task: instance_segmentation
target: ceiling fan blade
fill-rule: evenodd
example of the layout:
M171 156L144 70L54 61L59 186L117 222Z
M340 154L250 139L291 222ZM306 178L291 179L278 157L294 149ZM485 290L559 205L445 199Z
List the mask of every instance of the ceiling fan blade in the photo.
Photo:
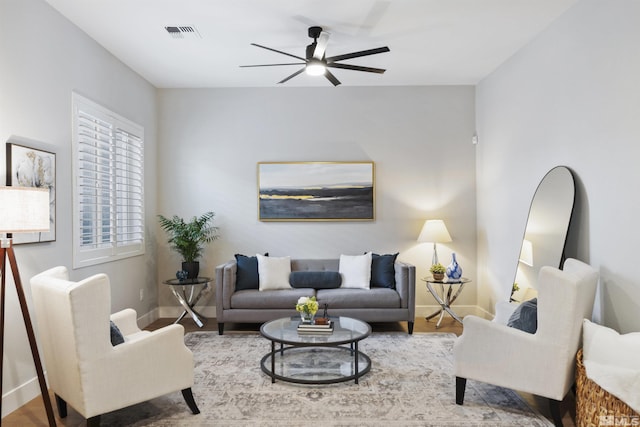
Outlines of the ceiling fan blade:
M324 56L330 35L331 34L325 31L322 31L319 36L316 42L316 46L313 54L313 58L320 60L322 60Z
M344 69L351 70L368 72L382 74L387 70L384 69L360 66L348 64L334 63L333 63L325 65L328 67Z
M326 61L329 63L349 59L365 56L377 54L391 51L387 46L378 48L355 52L337 56L326 58Z
M304 66L303 68L297 71L279 82L277 83L279 84L284 83L296 76L302 73L305 69Z
M297 65L306 65L303 63L298 63L300 62L296 63L286 63L270 64L266 64L246 65L240 65L239 67L243 68L254 67L261 67L278 66Z
M337 86L341 84L341 82L328 70L326 70L325 73L325 77L335 86Z
M298 59L302 61L306 61L305 58L304 58L291 54L278 50L264 46L255 43L251 43L251 45L262 48L268 50L285 55Z

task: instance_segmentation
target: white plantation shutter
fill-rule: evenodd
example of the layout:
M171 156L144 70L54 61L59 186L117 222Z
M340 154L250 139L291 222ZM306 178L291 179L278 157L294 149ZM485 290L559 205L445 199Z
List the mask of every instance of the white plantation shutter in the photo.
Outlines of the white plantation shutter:
M74 93L73 99L74 117L74 248L74 268L110 261L144 253L144 182L143 178L144 152L143 128Z
M143 142L141 137L122 129L117 129L115 138L116 154L115 168L116 186L116 212L117 236L116 242L119 247L142 243L144 234L143 199Z

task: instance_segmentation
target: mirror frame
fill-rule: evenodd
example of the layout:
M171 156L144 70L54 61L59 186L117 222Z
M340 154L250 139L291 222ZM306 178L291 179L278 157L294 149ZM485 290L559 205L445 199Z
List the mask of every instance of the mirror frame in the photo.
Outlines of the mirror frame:
M513 282L519 284L520 290L516 292L512 290L510 300L522 301L529 299L535 295L538 274L541 267L545 265L550 265L557 268L561 267L566 257L565 252L568 233L575 206L575 177L573 171L565 166L556 166L548 171L540 181L532 198L530 204L515 272ZM544 244L540 245L540 238L533 239L531 232L541 223L548 223L551 218L555 223L552 228L553 234L549 235ZM528 264L523 258L526 239L533 243L532 258L534 263ZM546 248L553 246L553 253L540 262L541 247ZM555 183L555 187L548 187L555 181L549 181L561 172L559 179L563 179L560 183ZM559 196L549 192L547 188L564 193ZM546 243L552 236L554 240L550 245ZM540 222L540 215L545 216L544 220ZM541 204L551 200L551 204ZM556 188L560 184L565 188ZM561 207L564 212L557 212ZM557 253L555 245L559 245Z

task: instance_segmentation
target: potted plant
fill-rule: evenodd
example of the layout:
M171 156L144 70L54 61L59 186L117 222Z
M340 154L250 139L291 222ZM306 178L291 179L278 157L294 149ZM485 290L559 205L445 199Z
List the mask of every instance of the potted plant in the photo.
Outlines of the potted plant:
M297 302L296 307L296 311L300 313L302 321L306 323L312 323L315 315L318 309L318 305L315 295L310 297L300 297Z
M193 279L198 277L199 269L199 260L206 244L218 238L217 231L219 229L211 224L215 215L214 212L207 212L199 217L194 216L190 222L186 222L181 218L176 215L170 218L158 215L161 228L169 235L168 243L170 244L172 249L179 253L183 257L182 270L187 271L189 279Z
M433 279L437 281L441 281L444 279L444 275L446 271L446 269L442 264L438 263L437 264L433 264L430 268L430 272L432 273Z

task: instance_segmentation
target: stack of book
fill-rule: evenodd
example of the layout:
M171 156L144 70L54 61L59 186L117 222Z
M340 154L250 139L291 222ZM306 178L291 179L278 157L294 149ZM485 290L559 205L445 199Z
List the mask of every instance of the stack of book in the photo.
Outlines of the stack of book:
M329 334L333 333L333 322L330 321L326 324L304 323L300 323L297 328L298 334Z

